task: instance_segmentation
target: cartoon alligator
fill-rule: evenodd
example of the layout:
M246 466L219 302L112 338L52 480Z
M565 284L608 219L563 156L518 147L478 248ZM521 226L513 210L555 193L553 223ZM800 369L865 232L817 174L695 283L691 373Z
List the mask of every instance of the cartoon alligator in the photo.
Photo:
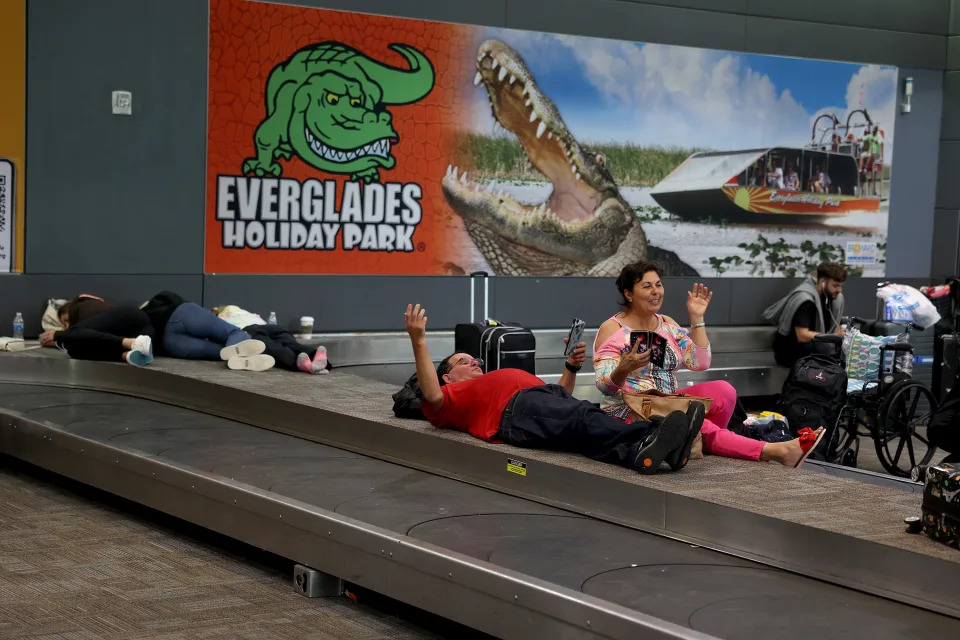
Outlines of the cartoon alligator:
M398 142L398 135L391 123L392 115L385 107L414 103L428 95L434 86L434 70L428 58L415 48L400 43L389 46L408 61L411 69L405 70L385 65L342 43L329 41L306 46L272 69L268 78L265 94L267 115L255 132L256 157L246 159L241 167L244 174L279 176L282 171L278 158L289 160L294 153L306 163L324 172L350 175L353 180L379 181L379 169L392 169L396 162L390 148Z
M495 120L518 137L529 160L554 186L548 200L536 206L521 205L503 192L497 192L470 180L458 167L449 167L441 185L447 202L464 221L469 236L497 274L525 276L556 275L616 276L625 265L642 259L658 261L665 276L698 276L697 272L672 252L650 246L635 212L621 195L602 154L581 146L566 127L554 103L542 93L520 55L500 40L482 42L477 55L475 85L484 84Z

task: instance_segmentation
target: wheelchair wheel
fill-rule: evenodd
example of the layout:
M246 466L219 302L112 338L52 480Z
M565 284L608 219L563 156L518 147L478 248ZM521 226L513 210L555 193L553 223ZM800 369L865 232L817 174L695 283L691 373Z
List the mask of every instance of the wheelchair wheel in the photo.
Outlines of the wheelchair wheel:
M887 396L880 406L873 435L876 449L880 462L891 475L909 478L914 467L928 464L934 455L936 448L930 444L926 436L927 423L939 405L933 394L921 383L907 380L893 385L887 392Z

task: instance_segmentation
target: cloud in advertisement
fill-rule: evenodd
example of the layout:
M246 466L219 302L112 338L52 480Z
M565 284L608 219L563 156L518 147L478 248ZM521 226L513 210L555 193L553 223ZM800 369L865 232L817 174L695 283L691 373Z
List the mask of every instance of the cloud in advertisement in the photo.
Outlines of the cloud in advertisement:
M594 142L627 140L635 144L690 148L734 149L781 145L802 146L810 142L813 123L820 114L833 113L843 122L851 110L866 108L885 133L885 161L890 162L896 105L897 69L890 67L782 58L649 43L638 43L561 35L498 30L486 36L502 39L521 53L541 86L556 103L574 134ZM829 73L829 83L819 76ZM482 127L490 122L485 116Z

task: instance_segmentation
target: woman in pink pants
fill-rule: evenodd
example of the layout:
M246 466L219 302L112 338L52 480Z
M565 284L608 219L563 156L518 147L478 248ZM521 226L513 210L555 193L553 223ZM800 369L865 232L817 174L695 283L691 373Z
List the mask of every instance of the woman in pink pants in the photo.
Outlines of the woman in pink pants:
M712 398L701 429L704 453L743 459L776 461L788 466L799 466L814 448L823 434L823 428L802 431L799 438L784 443L767 443L738 435L726 429L735 408L737 393L726 381L707 382L679 389L675 373L681 366L693 371L707 371L712 359L710 345L705 331L704 316L712 295L705 286L696 283L688 294L687 305L691 329L682 328L671 318L658 313L663 303L664 289L656 265L642 261L624 267L616 283L623 299L620 303L622 310L601 325L594 345L596 385L603 394L601 407L612 416L630 423L634 415L623 399L623 392L636 393L654 389L667 394L679 394ZM638 352L630 347L630 330L648 330L666 338L663 367L650 363L651 351Z

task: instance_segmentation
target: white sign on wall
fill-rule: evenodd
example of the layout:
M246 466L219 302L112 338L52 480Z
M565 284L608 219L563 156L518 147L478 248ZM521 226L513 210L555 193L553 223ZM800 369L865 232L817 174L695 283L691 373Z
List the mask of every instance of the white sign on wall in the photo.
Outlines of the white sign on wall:
M15 176L15 169L12 161L0 157L0 273L10 273L13 259L13 227L16 213L15 202L16 187Z

